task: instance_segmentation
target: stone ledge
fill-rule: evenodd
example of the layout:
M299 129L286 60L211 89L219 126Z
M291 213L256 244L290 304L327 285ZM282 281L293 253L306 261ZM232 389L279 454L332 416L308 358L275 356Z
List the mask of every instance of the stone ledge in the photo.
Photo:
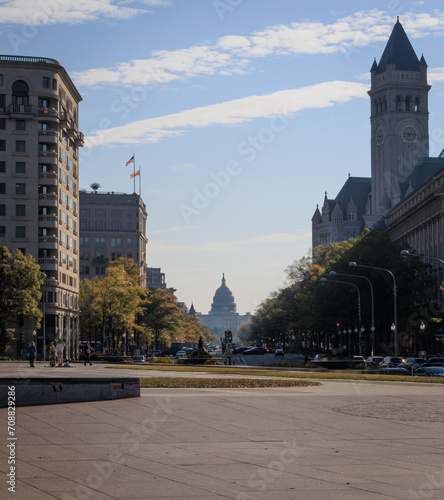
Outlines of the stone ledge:
M51 377L31 378L12 377L0 379L0 407L8 407L8 387L15 386L15 406L25 406L93 401L110 400L136 397L140 397L140 378L136 377L77 378L69 377Z

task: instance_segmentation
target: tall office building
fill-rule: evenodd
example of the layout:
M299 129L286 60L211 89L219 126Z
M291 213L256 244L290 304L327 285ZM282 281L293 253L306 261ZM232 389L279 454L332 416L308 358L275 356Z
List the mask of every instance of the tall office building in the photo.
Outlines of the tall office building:
M121 257L133 259L139 267L145 285L147 268L146 263L146 247L147 243L146 230L147 214L145 205L141 197L135 193L130 194L110 192L87 192L82 190L80 194L80 238L79 245L80 279L91 279L96 276L104 277L108 263Z
M56 60L45 58L0 55L0 246L6 246L11 249L18 248L25 254L35 258L45 276L42 305L46 318L39 333L29 321L17 320L16 333L23 333L25 342L37 341L38 353L42 352L43 336L47 342L61 337L66 345L66 357L77 357L79 300L78 235L78 201L79 147L83 146L83 135L78 129L80 95L64 68ZM13 341L10 354L19 355L20 344Z

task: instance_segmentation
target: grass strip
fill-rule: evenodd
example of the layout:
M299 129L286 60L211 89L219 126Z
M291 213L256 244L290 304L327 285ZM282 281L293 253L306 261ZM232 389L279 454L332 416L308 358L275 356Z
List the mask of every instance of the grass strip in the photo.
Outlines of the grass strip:
M251 368L252 369L244 368L240 369L236 368L220 367L209 365L205 367L181 366L108 366L105 368L116 369L126 369L160 371L183 372L193 373L205 372L213 374L221 374L228 375L272 377L296 379L314 379L321 380L325 379L340 380L387 381L444 384L444 377L420 377L396 375L378 374L367 374L347 373L343 372L339 373L323 372L301 372Z
M267 388L290 387L304 387L321 385L320 382L305 380L286 380L256 379L240 379L218 378L201 378L169 377L141 377L141 388L223 388L227 389L242 388Z

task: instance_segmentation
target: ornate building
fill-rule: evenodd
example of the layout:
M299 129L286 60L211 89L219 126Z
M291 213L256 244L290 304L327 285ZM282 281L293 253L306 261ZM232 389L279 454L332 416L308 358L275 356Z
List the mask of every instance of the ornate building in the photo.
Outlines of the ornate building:
M23 254L32 255L39 264L44 280L41 306L44 316L41 329L37 331L32 323L19 318L16 324L16 337L8 354L18 356L23 345L18 340L21 334L25 343L36 341L39 355L43 350L43 345L58 338L65 342L65 353L67 358L77 357L79 305L79 226L78 222L79 202L79 150L84 144L83 134L79 130L79 104L82 99L66 71L58 61L49 58L0 55L0 246L21 250Z
M440 204L440 185L434 177L441 178L443 174L444 156L429 158L428 103L428 94L430 90L427 80L427 66L424 56L418 58L398 18L379 62L374 61L371 70L371 87L369 92L371 107L371 178L358 178L350 177L334 201L325 197L322 212L317 208L312 219L312 241L313 247L358 236L364 227L378 227L386 229L394 240L403 240L419 252L433 256L442 255L442 233L441 210L436 207ZM426 229L433 226L433 232Z
M234 332L239 329L241 325L250 321L250 313L247 312L245 315L240 315L236 311L237 307L231 290L227 287L225 278L223 273L221 286L216 290L211 307L211 309L207 315L197 313L197 317L202 324L208 327L217 335L222 336L225 330L230 330Z

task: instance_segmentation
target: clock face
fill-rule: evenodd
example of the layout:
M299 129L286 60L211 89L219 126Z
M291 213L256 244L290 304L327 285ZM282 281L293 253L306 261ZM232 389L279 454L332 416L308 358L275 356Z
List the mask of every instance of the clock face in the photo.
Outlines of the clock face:
M382 129L383 128L378 128L378 129L376 132L376 143L379 145L383 144L384 140L384 133Z
M410 143L415 141L417 137L417 133L416 129L412 126L408 125L410 126L405 126L402 132L402 137L404 141L404 142L408 142Z

